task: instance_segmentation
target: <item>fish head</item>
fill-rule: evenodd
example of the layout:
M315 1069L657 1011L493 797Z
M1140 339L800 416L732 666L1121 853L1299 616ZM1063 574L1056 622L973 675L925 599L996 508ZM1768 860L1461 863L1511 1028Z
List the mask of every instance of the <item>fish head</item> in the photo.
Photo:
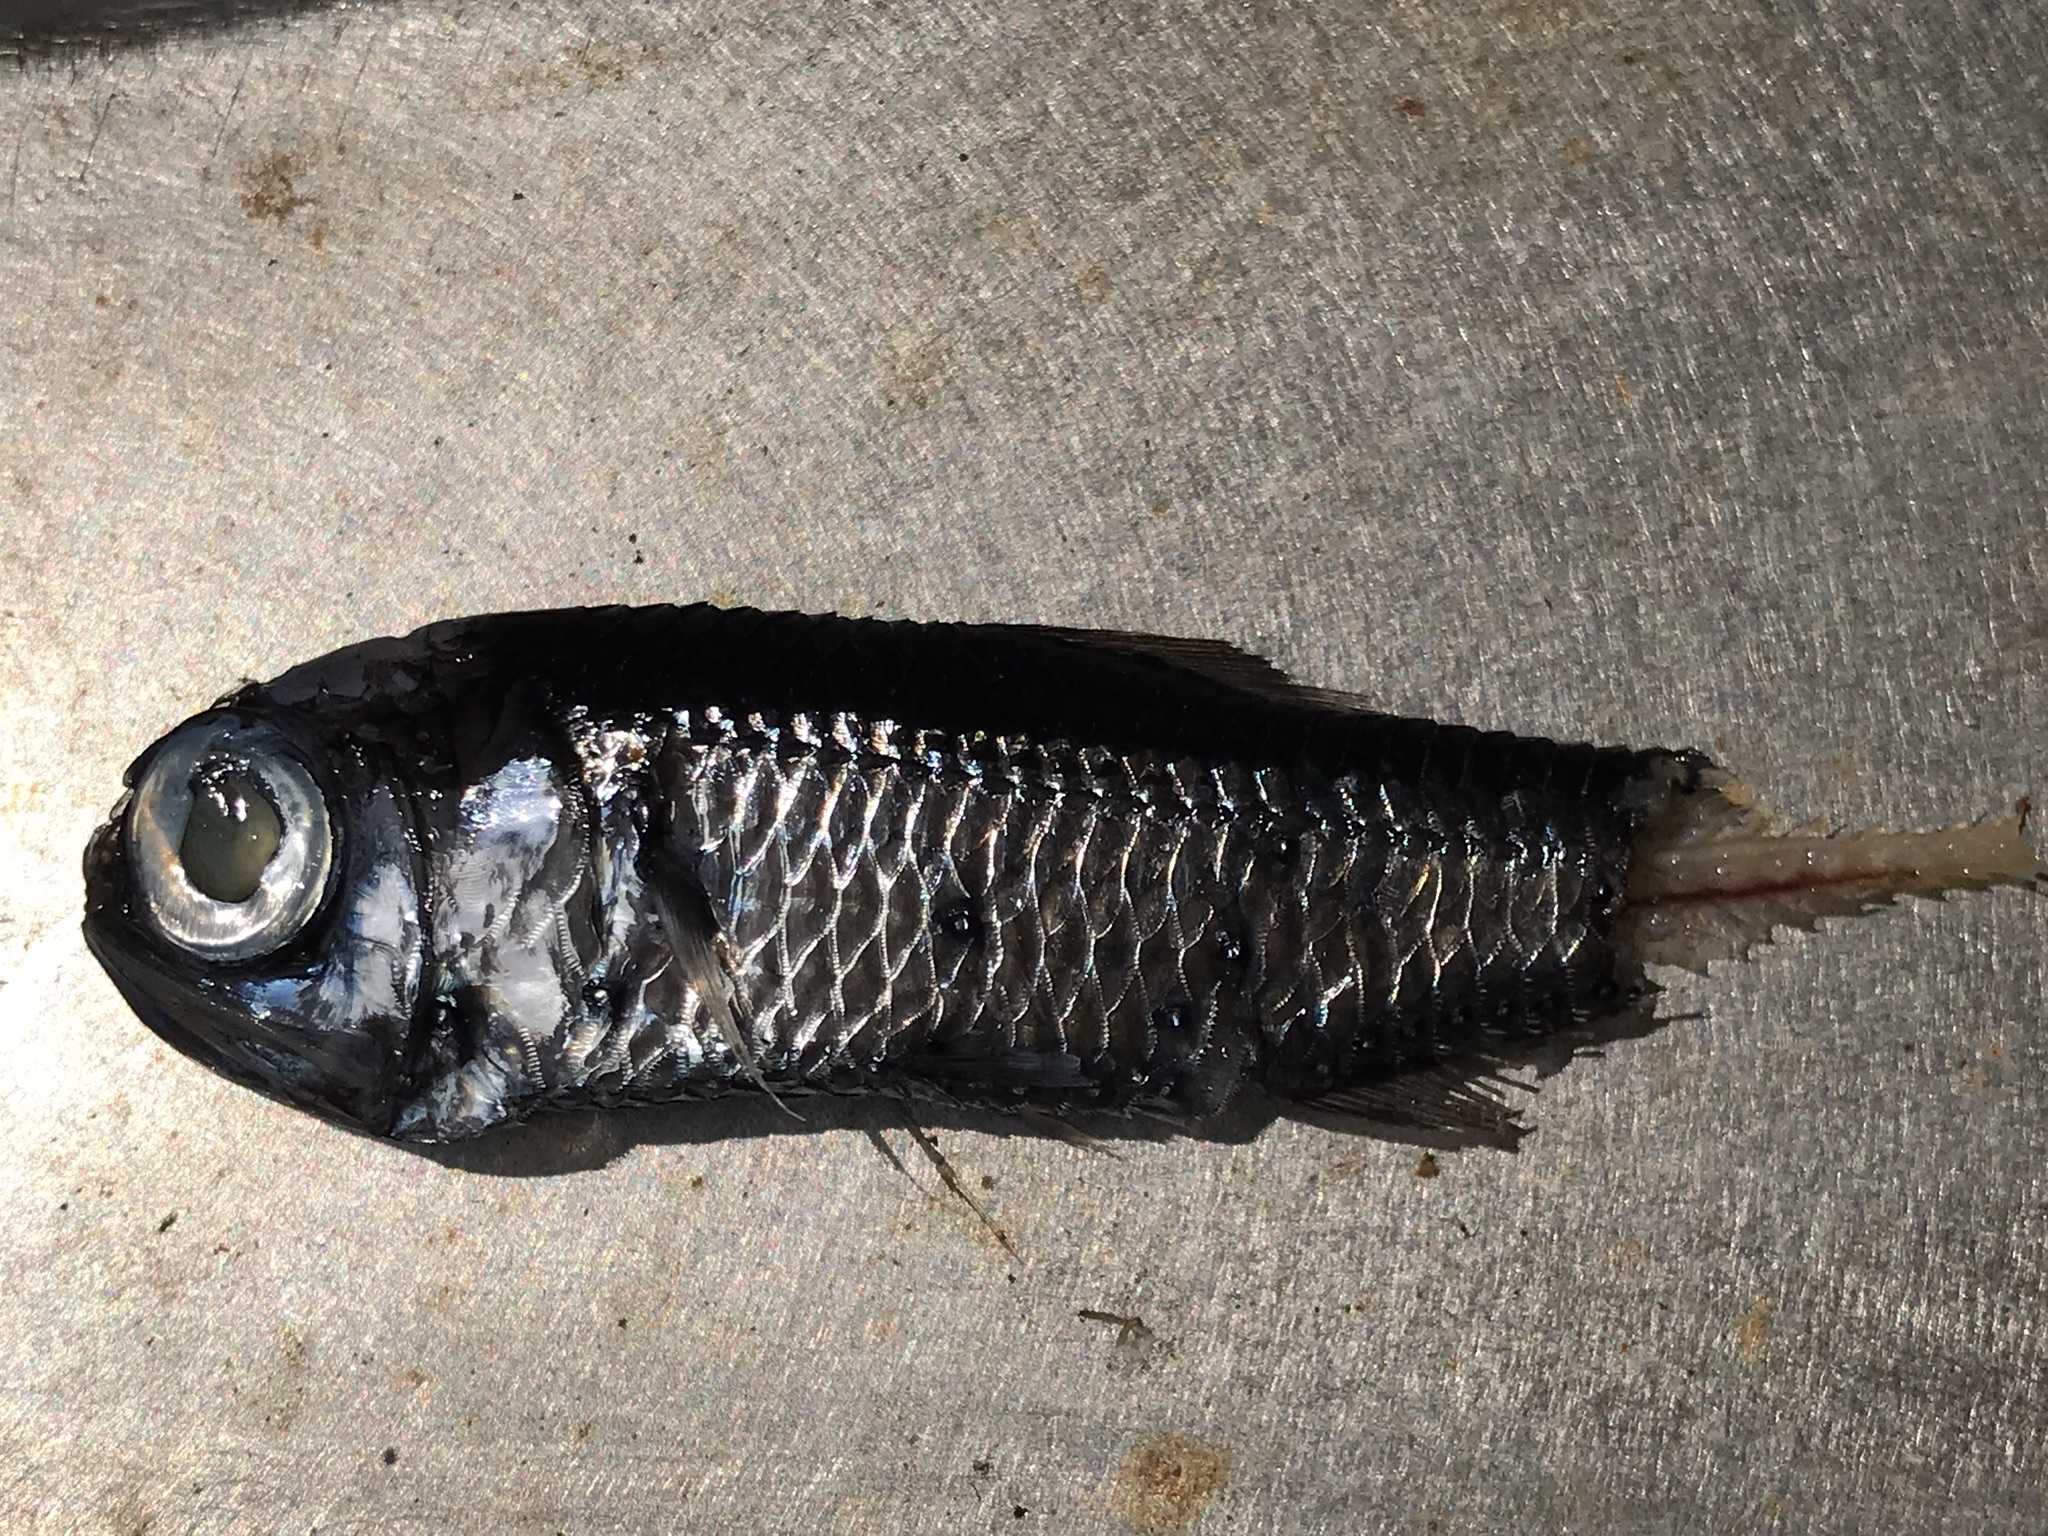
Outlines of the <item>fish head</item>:
M122 795L85 855L86 942L135 1013L166 1042L233 1079L355 1129L387 1135L412 1088L422 1000L423 947L417 785L393 770L390 731L367 727L362 710L291 703L247 689L177 727L146 750L128 770Z

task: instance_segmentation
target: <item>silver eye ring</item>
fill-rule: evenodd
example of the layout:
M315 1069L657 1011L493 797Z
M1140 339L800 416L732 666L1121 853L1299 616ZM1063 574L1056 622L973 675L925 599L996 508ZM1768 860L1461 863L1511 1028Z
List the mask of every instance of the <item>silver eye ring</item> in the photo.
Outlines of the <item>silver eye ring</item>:
M257 957L282 946L303 928L322 904L334 860L333 831L324 794L282 735L271 726L220 715L176 732L161 744L136 785L126 816L127 856L152 921L169 941L203 958L231 961ZM224 852L210 845L241 838Z

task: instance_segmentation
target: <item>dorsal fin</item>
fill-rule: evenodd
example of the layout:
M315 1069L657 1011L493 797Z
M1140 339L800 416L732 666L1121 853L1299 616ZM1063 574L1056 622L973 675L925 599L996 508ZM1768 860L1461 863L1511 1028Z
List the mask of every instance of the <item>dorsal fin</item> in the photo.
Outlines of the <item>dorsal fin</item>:
M1268 659L1228 642L1206 638L1040 626L1037 631L1053 639L1107 653L1155 660L1229 687L1269 700L1354 713L1375 713L1371 703L1354 695L1300 683Z

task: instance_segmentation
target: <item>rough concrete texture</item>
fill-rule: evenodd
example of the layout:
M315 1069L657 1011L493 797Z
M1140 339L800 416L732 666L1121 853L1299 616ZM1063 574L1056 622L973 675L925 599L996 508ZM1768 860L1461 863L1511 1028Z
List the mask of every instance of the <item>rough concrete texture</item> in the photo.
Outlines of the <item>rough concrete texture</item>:
M941 1128L944 1148L1016 1240L998 1249L882 1118L894 1168L846 1114L803 1128L727 1110L552 1121L444 1162L346 1136L214 1078L164 1049L127 1013L79 944L77 856L136 750L228 686L346 641L464 611L597 600L688 599L1215 634L1394 708L1549 734L1711 747L1798 819L1915 824L1998 812L2047 787L2047 32L2030 6L1674 0L1157 4L401 0L353 9L316 5L0 69L0 1518L0 1529L164 1533L1923 1531L2039 1532L2048 1495L2048 901L2011 890L1829 926L1670 992L1673 1024L1553 1080L1522 1152L1438 1154L1286 1123L1247 1144L1127 1144L1118 1159L983 1126Z

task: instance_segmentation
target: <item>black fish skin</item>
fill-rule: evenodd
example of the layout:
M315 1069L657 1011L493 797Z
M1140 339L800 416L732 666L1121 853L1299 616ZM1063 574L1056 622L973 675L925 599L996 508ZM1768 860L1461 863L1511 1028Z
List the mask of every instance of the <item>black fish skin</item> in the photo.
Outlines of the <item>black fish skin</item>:
M329 9L318 0L0 0L0 60L58 58L87 51L144 46L162 39L189 34L227 33L249 24Z
M1317 693L1228 647L1079 632L771 614L702 607L546 611L460 620L345 649L225 698L218 709L281 731L321 780L342 840L332 892L303 933L261 961L209 966L157 937L110 824L88 850L88 940L139 1013L172 1042L255 1086L367 1131L425 1141L458 1139L545 1107L651 1102L738 1090L930 1092L973 1103L1203 1117L1252 1092L1303 1102L1594 1017L1625 1003L1638 977L1609 937L1638 831L1704 768L1694 755L1574 746L1372 714Z

